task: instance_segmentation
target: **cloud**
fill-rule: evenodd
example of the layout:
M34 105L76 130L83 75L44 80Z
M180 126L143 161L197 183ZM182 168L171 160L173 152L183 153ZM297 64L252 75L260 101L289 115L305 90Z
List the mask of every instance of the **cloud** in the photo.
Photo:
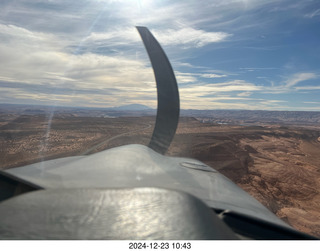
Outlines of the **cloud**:
M175 75L177 79L178 84L191 83L197 83L202 82L198 79L201 78L210 79L227 77L228 76L224 74L198 73L187 73L183 72L175 71Z
M262 88L251 83L241 80L234 80L222 83L210 84L203 83L194 85L182 86L180 88L181 97L194 99L198 99L199 103L201 101L203 97L210 97L208 96L214 97L221 96L223 92L224 93L237 92L244 92L248 93L250 92L262 90ZM233 97L233 99L246 99L243 97L246 97L241 95L237 97Z
M262 90L262 87L249 82L247 82L243 80L231 80L231 81L220 83L211 84L205 85L205 87L212 91L223 92L243 91L257 91Z
M237 95L237 96L244 97L248 97L252 95L252 92L242 92L238 94Z
M76 100L77 98L92 104L94 100L99 100L103 99L97 94L104 95L104 103L108 103L112 100L119 104L134 102L138 99L149 100L148 104L153 106L156 101L156 91L152 69L148 61L143 60L139 58L119 55L110 56L91 53L77 54L73 54L69 52L68 48L74 41L64 40L56 35L33 31L13 25L6 25L0 24L0 38L2 42L0 45L0 51L2 64L0 70L0 90L2 100L9 100L11 94L11 103L17 101L19 104L22 100L36 103L45 100L54 100L70 104ZM91 98L92 102L87 101Z
M281 100L273 100L250 98L245 98L229 96L225 96L218 95L216 96L206 96L199 98L187 97L181 96L181 108L184 109L234 109L257 110L280 110L287 109L290 107L286 103L288 102Z
M94 48L98 46L104 46L108 45L108 47L121 46L130 46L134 43L140 43L141 40L138 34L138 33L134 27L119 27L110 31L100 32L92 32L82 40L81 46L85 47L88 46L92 48Z
M40 104L52 104L52 103L69 106L91 106L108 107L115 106L115 104L121 104L142 103L154 107L156 106L156 88L144 90L143 88L131 88L109 87L107 86L103 89L82 89L74 90L76 89L60 86L61 87L42 85L32 85L21 83L6 83L0 82L0 90L1 94L0 99L0 103L13 103Z
M153 32L161 44L166 45L184 45L184 48L188 48L193 47L197 48L202 47L211 43L215 43L224 41L232 35L224 32L207 32L203 30L191 28L190 26L185 28L179 29L155 30Z
M314 73L306 72L308 73L299 73L295 74L287 79L285 82L286 82L286 87L290 87L294 86L303 81L305 81L311 79L315 79L319 77Z
M184 49L193 48L197 48L202 47L211 43L215 43L224 41L232 35L224 32L209 32L202 30L196 29L189 27L178 29L151 29L151 31L157 39L161 45L165 45L173 46L182 45ZM116 45L131 45L138 42L140 43L140 39L135 29L131 27L120 28L122 29L116 29L111 31L101 32L93 32L87 37L84 40L83 47L87 44L92 44L96 46L101 44Z
M302 86L300 87L295 87L296 90L320 90L320 86Z
M227 77L227 75L221 74L222 75L218 74L201 74L201 77L204 78L218 78Z
M196 66L186 62L174 62L174 64L181 67L194 68L205 68L203 67Z
M305 17L308 18L312 18L316 16L319 16L320 14L320 9L318 9L310 13L305 14Z
M252 110L256 109L263 110L285 110L290 108L288 101L279 99L269 99L257 98L256 94L264 94L269 92L273 93L275 92L269 91L269 87L260 86L243 80L239 80L232 80L213 84L213 83L208 84L204 83L191 85L181 86L180 91L181 107L184 109L247 109Z
M240 68L241 70L254 71L259 70L257 71L262 70L275 70L279 68L271 67L243 67L245 68Z
M141 40L134 26L141 25L148 26L168 54L173 65L180 88L182 100L195 107L206 107L206 102L214 107L231 108L236 105L240 108L256 107L260 109L281 103L278 102L263 102L252 98L268 94L292 94L297 95L319 90L318 86L310 81L320 76L310 70L299 70L300 55L293 53L289 55L298 62L291 69L275 68L282 64L272 53L266 57L268 65L256 58L264 53L260 50L250 54L243 54L247 48L279 49L283 46L272 42L282 41L283 30L295 37L295 26L288 27L287 23L301 20L305 23L313 21L304 19L319 17L319 8L314 2L285 0L280 2L276 0L266 2L253 0L201 1L123 1L102 0L96 1L78 0L36 1L26 0L24 1L1 1L0 6L2 13L0 20L0 53L1 57L0 80L0 98L10 101L33 102L51 100L68 104L111 106L140 101L155 105L156 93L153 73ZM295 73L277 84L280 75L297 69ZM304 69L314 69L312 61L304 61ZM267 80L263 81L255 77L259 72ZM269 80L273 85L256 85L255 80L260 84L265 84ZM303 50L296 50L307 57ZM219 67L221 71L209 69ZM294 47L289 44L286 50ZM279 53L284 58L288 55Z
M320 106L320 102L304 102L302 103L311 104L319 104Z
M184 73L176 71L175 70L175 74L177 81L178 84L193 83L194 83L198 81L195 75L191 73Z

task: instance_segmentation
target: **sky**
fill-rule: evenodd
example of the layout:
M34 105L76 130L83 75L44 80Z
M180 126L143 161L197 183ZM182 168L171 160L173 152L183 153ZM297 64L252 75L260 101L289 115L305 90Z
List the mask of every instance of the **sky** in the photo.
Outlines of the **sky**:
M19 0L1 0L0 8L0 103L85 107L111 107L137 103L156 108L157 100L154 76L147 54L135 26L147 26L163 47L174 69L180 92L181 109L224 109L320 111L320 0L313 0L267 0L178 0L174 1L148 0Z

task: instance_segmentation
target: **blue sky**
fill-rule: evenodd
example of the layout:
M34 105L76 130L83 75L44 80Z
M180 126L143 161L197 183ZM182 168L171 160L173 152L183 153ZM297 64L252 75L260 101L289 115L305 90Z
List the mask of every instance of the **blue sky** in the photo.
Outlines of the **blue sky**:
M109 107L137 103L156 108L156 90L152 69L140 38L134 27L138 25L146 26L151 30L166 52L175 72L180 90L181 109L220 109L301 110L320 111L320 1L316 0L297 1L293 0L274 1L252 0L202 0L160 1L134 0L112 1L104 0L78 1L60 0L32 0L16 1L0 1L0 103L37 104L65 106Z

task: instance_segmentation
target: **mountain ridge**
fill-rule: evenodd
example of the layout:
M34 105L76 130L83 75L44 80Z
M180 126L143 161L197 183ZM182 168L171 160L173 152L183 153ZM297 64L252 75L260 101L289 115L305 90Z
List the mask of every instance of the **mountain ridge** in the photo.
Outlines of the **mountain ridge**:
M133 111L150 110L154 110L154 109L149 107L145 105L139 104L128 104L130 105L126 105L114 107L106 108L108 110L112 110L129 111Z

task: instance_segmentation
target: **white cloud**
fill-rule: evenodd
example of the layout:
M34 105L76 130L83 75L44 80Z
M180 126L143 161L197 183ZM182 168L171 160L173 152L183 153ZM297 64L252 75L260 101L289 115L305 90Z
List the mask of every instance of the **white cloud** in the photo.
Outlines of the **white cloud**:
M178 84L191 83L197 82L197 78L193 75L195 74L189 73L184 73L176 71L175 70L175 74L177 81Z
M93 32L83 39L82 44L82 46L88 46L107 45L110 47L117 45L132 45L132 43L136 43L141 41L137 31L134 27L122 27L120 28L116 28L110 31L100 32Z
M221 97L221 93L230 92L249 92L262 90L262 88L251 83L241 80L234 80L228 82L213 84L207 84L203 83L195 85L181 86L180 89L181 97L184 97L186 99L196 99L200 102L202 101L204 97L212 96L210 97L212 98ZM241 96L236 97L232 97L232 99L246 99L245 96Z
M258 86L252 83L247 82L243 80L233 80L231 81L221 83L211 84L206 85L206 87L213 91L222 92L241 91L257 91L262 90L262 86Z
M191 28L190 26L185 28L179 29L155 30L153 32L157 38L160 43L164 45L184 45L184 48L188 48L193 47L199 48L211 43L222 42L232 35L224 32L207 32L203 30Z
M184 109L247 109L252 110L256 109L263 110L284 110L289 109L288 102L285 100L280 100L272 99L272 100L257 98L253 96L256 93L264 93L268 92L268 88L261 86L242 80L233 80L214 84L207 84L203 83L195 85L180 86L180 91L181 107Z
M295 87L296 90L320 90L320 86L304 86L302 87Z
M247 97L252 95L252 92L242 92L236 95L242 97Z
M140 100L154 104L156 99L156 93L153 73L139 36L133 25L144 25L149 27L162 46L168 46L169 51L174 56L170 59L176 68L177 81L181 84L181 96L183 101L188 101L191 107L206 106L205 102L219 108L233 108L235 103L226 103L232 101L255 102L251 98L258 94L295 94L320 90L316 83L305 82L308 86L299 85L304 81L315 79L320 76L307 70L290 76L281 84L276 84L278 74L283 74L283 69L258 67L240 68L249 71L261 71L271 78L272 86L257 85L244 80L232 80L232 77L246 79L245 75L239 76L239 65L233 62L245 60L236 53L231 55L218 50L228 47L236 49L235 45L244 48L242 42L252 38L266 36L265 42L270 36L264 32L274 31L270 29L278 20L276 11L271 15L266 15L273 11L297 10L300 17L314 18L319 16L319 7L309 3L290 4L290 0L281 1L273 0L266 3L254 0L233 0L223 1L215 0L203 2L197 1L130 1L113 0L85 1L36 1L26 0L0 3L3 14L0 18L0 53L1 57L0 80L0 97L35 100L43 100L50 99L70 104L82 104L81 100L87 104L129 103ZM215 59L222 61L221 67L224 71L208 70L216 65ZM280 104L274 101L267 102L257 101L263 107ZM212 55L219 51L212 58L212 64L208 57L202 62L202 57ZM276 70L272 78L266 70ZM214 52L209 47L191 50L213 44ZM239 104L239 108L248 108L248 104ZM10 87L8 83L20 83ZM290 70L299 69L297 64ZM264 66L259 63L251 66ZM253 44L251 48L260 47ZM304 63L308 68L309 62ZM69 92L63 93L64 88ZM229 59L232 63L227 65ZM231 37L233 41L229 43Z
M125 57L120 55L114 56L99 55L91 53L81 54L70 54L66 48L74 41L65 41L54 35L39 32L35 32L19 27L11 25L0 25L0 37L3 41L0 45L1 64L0 73L0 80L12 83L12 87L7 90L6 100L10 94L13 100L24 100L29 99L35 102L46 99L70 103L78 97L83 95L84 90L89 92L93 102L96 98L94 93L99 91L105 95L105 99L114 100L119 104L139 99L150 99L149 104L156 102L156 88L153 73L148 61L147 62L138 58ZM65 94L60 92L64 89L68 90ZM114 88L119 92L115 96ZM0 83L0 91L4 90ZM14 89L19 91L18 96ZM108 96L111 92L114 97ZM51 94L49 91L51 87Z
M228 76L224 74L198 73L187 73L183 72L175 71L175 75L177 79L178 84L191 83L198 83L200 82L199 77L209 79L226 77Z
M196 29L189 27L185 28L171 29L161 29L163 30L155 29L151 30L154 35L157 39L161 45L171 45L169 46L183 45L183 48L190 48L194 47L197 48L202 47L208 44L213 43L222 42L232 35L224 32L209 32L202 30ZM136 30L133 28L128 27L124 28L123 28L110 31L97 33L98 32L94 32L84 39L84 43L102 44L115 45L129 45L135 42L140 42L140 39Z
M320 102L313 102L309 101L311 102L304 102L302 103L311 104L320 104Z
M319 77L314 73L307 72L305 73L299 73L295 74L287 79L285 82L286 82L286 87L290 87L294 86L303 81L305 81L311 79L315 79Z
M218 96L216 97L207 97L197 98L181 97L181 108L184 109L234 109L257 110L280 110L287 109L290 107L282 103L286 103L286 101L278 100L255 99L245 98L240 98L228 96Z
M185 62L176 62L172 61L173 65L179 66L181 67L185 67L193 69L208 69L208 67L196 65L193 65L189 63Z
M218 78L227 77L227 75L213 74L201 74L201 77L206 78Z
M318 9L314 11L305 15L305 17L310 18L314 18L312 17L319 16L320 14L320 9Z

